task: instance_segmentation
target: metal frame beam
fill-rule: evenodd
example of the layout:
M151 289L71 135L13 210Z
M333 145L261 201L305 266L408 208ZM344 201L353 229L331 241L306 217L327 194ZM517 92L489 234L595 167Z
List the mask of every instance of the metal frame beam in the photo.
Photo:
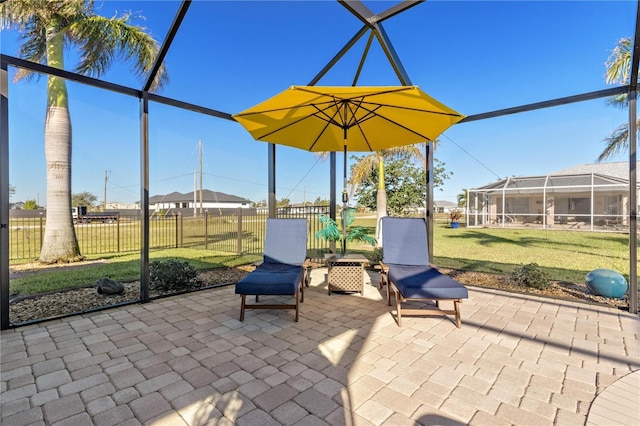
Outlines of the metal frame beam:
M582 94L559 98L551 100L529 104L472 115L466 117L457 123L458 124L481 120L524 112L536 110L590 100L622 94L627 92L627 86L616 87Z
M310 86L316 85L319 80L351 49L356 43L368 30L368 26L365 24L343 47L308 84Z
M183 0L176 14L163 43L159 51L153 66L146 82L143 88L143 91L149 91L153 84L161 67L165 57L181 24L188 9L191 3L191 0Z
M141 97L142 90L132 88L76 73L51 67L4 54L0 54L3 63L6 63L7 65L25 69L43 74L59 77L75 82L126 95L136 97Z
M149 227L149 165L149 103L148 92L144 92L143 96L140 99L140 188L141 221L140 272L140 302L145 303L150 301L149 292L149 260L150 262L149 247L150 236Z
M360 0L338 0L338 2L358 18L366 25L373 29L376 23L379 23L396 15L404 11L425 1L426 0L406 0L389 8L380 14L375 14Z
M3 64L25 69L43 74L57 76L75 82L121 94L141 99L143 95L144 91L137 89L105 81L71 72L28 61L8 55L0 54L0 58ZM175 107L196 112L215 117L233 121L232 114L209 108L199 105L150 93L147 94L150 101Z
M9 282L9 186L9 135L8 126L9 122L8 117L8 65L3 59L0 63L0 254L0 296L0 330L8 329L10 325L9 310L9 299L10 295Z
M412 83L389 38L381 23L379 23L374 25L374 32L393 69L403 86L410 86Z
M630 209L629 213L630 235L630 263L629 286L629 311L634 314L638 314L638 260L637 256L638 240L638 218L637 176L637 95L638 78L640 57L640 1L637 1L636 22L632 55L631 60L631 71L628 91L629 109L629 181L630 195L629 199Z

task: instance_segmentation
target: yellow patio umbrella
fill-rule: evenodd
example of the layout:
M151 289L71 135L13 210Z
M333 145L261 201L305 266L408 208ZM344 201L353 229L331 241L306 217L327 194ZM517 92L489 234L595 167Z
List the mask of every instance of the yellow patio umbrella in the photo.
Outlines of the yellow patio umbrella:
M347 173L347 152L358 152L377 151L400 146L432 141L448 128L461 120L464 116L426 94L416 86L292 86L273 97L233 116L257 140L294 147L313 152L344 152L343 220L348 200L346 195ZM343 253L346 242L345 237L346 231L343 222Z

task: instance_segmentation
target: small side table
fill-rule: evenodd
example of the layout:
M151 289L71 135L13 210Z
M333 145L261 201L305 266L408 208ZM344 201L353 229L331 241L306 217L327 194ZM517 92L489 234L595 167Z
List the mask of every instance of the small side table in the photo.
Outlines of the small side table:
M364 265L370 262L365 256L358 254L349 254L345 255L324 255L328 270L328 293L330 296L332 291L359 292L362 296L364 292Z

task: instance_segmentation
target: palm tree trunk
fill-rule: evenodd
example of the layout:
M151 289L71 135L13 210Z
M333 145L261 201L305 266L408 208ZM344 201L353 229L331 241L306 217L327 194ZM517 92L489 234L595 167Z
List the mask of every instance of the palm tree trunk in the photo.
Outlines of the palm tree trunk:
M46 226L39 261L45 263L51 263L77 261L82 259L76 235L71 212L71 174L72 140L71 122L68 107L68 96L65 80L54 76L48 76L48 100L45 124L45 151L47 174ZM47 52L49 65L62 69L63 65L62 59L63 50L62 35L55 35L48 40Z
M380 156L378 166L378 187L376 195L376 215L377 219L376 224L376 235L377 247L382 247L382 235L380 227L381 221L383 217L387 216L387 198L385 186L384 167L384 163L383 158L384 157Z

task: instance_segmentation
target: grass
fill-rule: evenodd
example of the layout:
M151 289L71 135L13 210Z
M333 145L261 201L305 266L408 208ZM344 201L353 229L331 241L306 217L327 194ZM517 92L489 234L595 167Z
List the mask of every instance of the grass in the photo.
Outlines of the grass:
M530 263L537 263L552 279L583 283L586 274L597 267L617 270L628 278L629 270L629 234L521 229L449 228L446 221L437 221L434 233L434 263L440 267L472 271L508 274L518 267ZM136 252L124 255L106 255L87 256L88 259L106 259L110 262L86 268L60 270L13 279L9 282L12 295L23 295L93 284L97 278L106 277L122 281L139 279L140 255ZM252 263L260 259L259 255L238 255L199 249L180 248L155 250L150 253L151 260L172 259L187 260L195 269L206 269ZM357 218L353 226L364 226L370 235L375 236L376 218ZM350 243L348 247L349 251L370 254L373 248L369 245Z
M538 263L551 279L575 282L583 282L587 273L594 269L601 268L613 269L628 277L629 271L629 235L597 232L523 229L481 228L450 228L446 221L437 221L434 230L434 264L440 267L471 271L508 274L520 266L531 263ZM368 228L371 235L375 235L375 219L360 219L354 224ZM365 252L372 248L362 245L353 247L354 251Z
M84 268L58 268L50 272L35 274L13 279L10 282L10 291L13 296L34 294L71 288L93 284L98 278L107 277L119 281L128 281L140 279L140 260L138 252L124 255L96 256L87 256L87 260L106 259L109 263L100 263ZM190 265L199 270L235 266L253 263L259 260L261 256L251 255L238 255L194 249L165 249L150 252L150 260L178 259L188 261Z
M441 228L434 234L434 262L443 267L484 272L509 273L519 266L531 263L538 263L552 279L583 283L587 272L597 268L613 269L629 276L629 262L628 235L620 234L608 234L592 232L579 232L515 229L459 229Z

